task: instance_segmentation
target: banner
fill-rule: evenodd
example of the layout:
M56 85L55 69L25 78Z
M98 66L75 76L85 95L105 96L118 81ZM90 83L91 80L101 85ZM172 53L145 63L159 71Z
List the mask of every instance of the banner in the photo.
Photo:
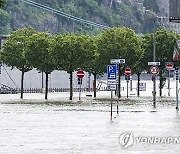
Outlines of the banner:
M180 59L180 48L178 48L178 49L174 47L173 57L173 61L179 61Z

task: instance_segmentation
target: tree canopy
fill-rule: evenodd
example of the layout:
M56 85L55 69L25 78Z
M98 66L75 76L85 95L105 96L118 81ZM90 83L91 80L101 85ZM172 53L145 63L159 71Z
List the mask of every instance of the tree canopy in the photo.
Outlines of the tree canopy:
M21 71L22 72L21 83L21 98L23 98L23 87L24 73L32 69L31 65L29 63L25 57L25 52L27 44L28 38L36 32L34 29L30 28L25 28L12 32L12 33L5 44L4 43L3 49L0 54L1 55L1 59L4 63L8 65L8 66L15 67Z
M5 5L7 0L0 0L0 8L4 7L4 5Z
M166 79L163 75L163 74L165 70L165 62L170 62L174 61L172 60L174 48L176 44L177 37L175 33L172 31L168 31L164 29L160 29L156 31L155 36L155 57L156 58L155 61L160 62L159 70L159 74L160 86L159 84L160 92L160 97L162 94L162 89L165 83ZM153 34L147 34L143 36L143 43L142 48L144 48L143 63L144 65L145 61L147 64L149 61L153 61ZM149 68L148 64L144 66L146 70L149 70Z
M64 35L56 35L52 38L50 46L50 51L54 60L56 64L58 69L64 70L70 73L70 100L72 100L72 75L73 71L80 69L86 69L90 62L91 63L92 62L95 55L96 49L93 43L92 42L91 37L87 35L80 35L70 34L66 34Z
M125 59L126 61L126 66L130 66L133 70L136 66L137 61L138 61L142 54L141 43L141 42L140 38L136 35L134 31L128 28L110 28L112 29L107 29L102 32L99 37L100 37L100 39L98 43L99 52L100 54L100 58L106 72L106 67L109 63L110 65L110 59Z

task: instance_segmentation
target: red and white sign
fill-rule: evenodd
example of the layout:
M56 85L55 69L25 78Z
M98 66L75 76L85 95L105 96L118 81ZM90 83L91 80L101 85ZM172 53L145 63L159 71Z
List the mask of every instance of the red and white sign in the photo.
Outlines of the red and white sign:
M77 77L81 79L83 78L85 73L84 72L83 70L78 70L77 73Z
M167 71L168 70L172 70L173 68L173 63L167 63L166 66Z
M151 74L155 74L154 75L159 73L159 68L156 66L151 66L150 69Z
M126 68L125 70L125 74L126 76L130 76L131 74L131 69L130 68Z

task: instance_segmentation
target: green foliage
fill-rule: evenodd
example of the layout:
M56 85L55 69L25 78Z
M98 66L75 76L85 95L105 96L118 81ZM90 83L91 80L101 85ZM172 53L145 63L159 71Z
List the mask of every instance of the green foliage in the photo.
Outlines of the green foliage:
M157 0L153 0L153 3L152 0L144 0L143 3L143 4L146 8L146 9L156 12L156 13L159 12L159 8L157 4Z
M26 29L22 29L12 32L12 33L5 44L4 43L3 49L1 53L1 60L5 63L10 66L15 67L22 71L26 72L27 71L31 68L24 55L24 54L26 47L28 38L33 34L37 32L34 29L30 28L24 28Z
M126 59L126 66L129 66L134 70L136 66L136 64L141 56L142 55L141 42L140 38L136 35L134 31L128 28L113 28L102 31L102 32L99 37L100 37L100 39L98 43L98 45L100 56L101 61L104 68L104 71L106 71L106 66L110 63L110 59Z
M10 18L9 14L5 11L1 9L0 10L0 34L8 34L10 30Z
M7 0L0 0L0 8L4 7L6 3Z
M162 91L161 89L163 88L165 79L163 76L165 66L165 62L171 62L172 60L173 55L174 47L176 43L176 38L177 40L176 34L172 31L168 31L164 29L158 29L160 30L156 31L155 36L156 46L155 50L156 56L156 61L160 62L161 65L159 67L159 74L160 86L159 84L160 92L160 96L162 95ZM153 61L153 34L145 34L143 38L143 46L142 46L144 49L143 61L142 64L143 64L147 63L144 66L148 71L149 67L147 64L148 60L149 61Z
M57 35L52 38L50 45L50 51L54 60L55 64L56 64L58 69L62 69L70 73L70 100L72 100L72 93L73 95L72 86L72 75L73 71L80 69L78 68L84 69L89 68L91 62L95 55L95 47L91 39L88 35L79 35L71 34L67 34L65 35Z
M62 1L54 0L50 1L44 0L43 2L40 0L33 0L39 3L53 8L57 10L62 11L69 14L80 18L112 27L117 26L122 26L129 27L133 29L139 33L144 33L148 31L148 29L152 29L152 24L143 24L146 19L142 13L142 12L137 10L137 8L133 8L128 1L122 0L120 4L119 2L113 1L112 5L109 5L109 2L92 0L70 0ZM14 29L25 27L29 25L33 27L38 31L48 31L51 33L57 33L72 32L88 34L91 33L96 34L100 32L100 29L96 29L94 32L95 26L88 26L79 22L57 15L53 14L53 13L46 10L40 9L33 6L17 0L8 0L5 8L11 17L11 28Z
M40 32L42 33L37 33L30 36L27 42L26 50L25 53L25 57L30 64L35 68L37 68L39 71L51 73L55 68L55 67L52 60L51 54L49 52L49 46L51 35L47 33L44 33Z
M43 72L45 72L46 76L46 86L45 95L45 99L47 99L48 89L48 74L50 74L55 68L55 66L52 59L51 55L49 51L49 47L51 35L48 33L39 32L39 33L34 34L28 38L25 54L25 57L30 64L35 68Z
M176 34L172 31L168 31L164 29L160 29L156 32L155 36L156 40L156 61L157 61L161 62L161 66L163 69L165 62L172 61L173 54L175 43L176 45ZM148 62L153 60L153 34L145 34L143 38L143 47L145 52L144 55L144 61ZM146 64L146 66L148 70L148 66Z
M51 42L50 49L51 52L54 57L55 63L59 66L56 66L60 69L62 69L68 72L77 70L79 68L84 68L84 66L88 65L88 64L92 58L93 59L95 51L93 44L91 42L91 38L87 35L79 35L71 34L68 34L64 35L55 35L52 40Z
M5 44L3 45L3 49L1 53L0 52L1 59L4 63L8 65L8 66L15 67L21 71L22 72L21 81L21 98L23 98L23 89L24 73L30 70L31 70L31 65L30 65L25 57L25 52L27 45L28 38L33 35L33 34L37 32L34 29L30 28L24 28L26 29L22 29L12 32L12 33Z

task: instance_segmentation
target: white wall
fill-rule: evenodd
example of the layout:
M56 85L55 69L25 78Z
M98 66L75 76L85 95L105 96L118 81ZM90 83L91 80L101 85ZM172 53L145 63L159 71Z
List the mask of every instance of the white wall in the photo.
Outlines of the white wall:
M9 67L2 66L1 68L0 83L8 86L14 88L20 88L21 78L21 72L17 69L12 69ZM53 71L49 76L49 88L69 88L69 83L70 85L69 79L69 75L67 72L63 71ZM42 73L40 73L34 69L30 71L25 73L24 82L24 88L41 88L42 86ZM83 80L82 88L87 88L88 83L87 80L88 73L86 71ZM76 72L74 72L73 75L73 86L74 88L79 87L77 80ZM92 89L92 87L93 75L91 75L90 80L90 84ZM45 88L45 73L43 76L44 85L43 85Z

